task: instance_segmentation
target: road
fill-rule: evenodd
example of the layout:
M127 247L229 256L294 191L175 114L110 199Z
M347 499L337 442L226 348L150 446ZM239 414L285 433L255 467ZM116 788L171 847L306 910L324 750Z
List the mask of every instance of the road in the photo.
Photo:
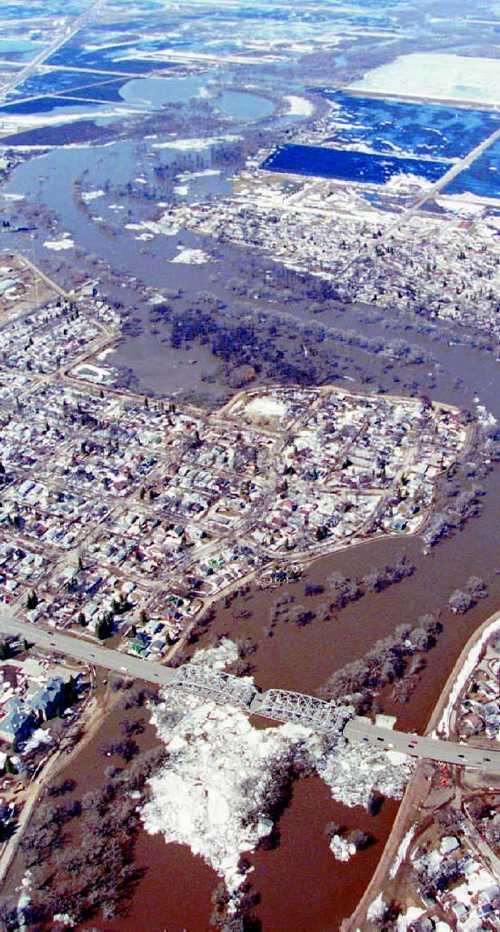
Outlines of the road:
M78 16L73 21L70 25L65 25L62 33L58 33L51 43L42 49L42 51L23 68L15 74L12 78L0 86L0 97L5 95L16 87L37 71L49 57L57 51L73 37L88 21L95 13L98 7L102 4L103 0L96 0L91 5Z
M435 198L456 177L469 167L489 148L500 138L500 128L490 135L458 162L452 164L447 172L429 187L425 188L423 192L412 205L384 228L381 235L364 249L362 253L358 252L343 266L336 273L338 281L357 263L360 257L364 260L369 256L373 255L380 244L384 242L397 230L403 226L424 207L426 203Z
M49 632L31 623L23 622L4 610L0 610L0 629L4 632L17 635L40 647L70 656L85 663L99 666L122 675L130 676L147 681L161 687L171 685L175 678L175 670L167 667L109 649L82 638L56 632Z
M349 740L355 743L365 743L387 750L392 750L416 757L462 766L467 766L482 770L487 773L500 774L500 751L474 747L468 744L461 744L395 731L374 725L367 719L361 717L350 720L345 727L344 734Z
M16 618L3 608L0 612L0 628L3 632L17 635L45 649L65 654L89 664L97 665L121 675L141 679L159 687L166 687L175 684L177 671L159 664L128 655L70 635L47 631ZM500 751L492 751L404 733L372 725L370 720L359 717L348 722L344 730L345 738L355 743L364 743L387 750L394 750L413 756L482 770L487 773L500 774Z

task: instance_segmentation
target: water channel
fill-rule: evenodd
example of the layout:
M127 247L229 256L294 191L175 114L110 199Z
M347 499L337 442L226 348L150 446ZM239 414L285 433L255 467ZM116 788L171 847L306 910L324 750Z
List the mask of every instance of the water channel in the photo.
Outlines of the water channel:
M401 622L414 622L423 613L441 609L452 591L475 573L489 584L491 596L463 617L442 611L444 631L430 654L418 686L406 706L385 701L385 710L397 715L399 728L423 730L448 673L470 633L492 612L500 597L500 577L495 575L498 497L494 474L481 481L487 493L482 514L451 539L424 556L420 539L385 539L356 547L317 561L290 590L297 603L305 601L312 610L323 598L305 596L306 583L322 583L334 569L349 575L363 574L372 567L392 563L405 551L416 566L415 575L381 594L373 594L346 608L331 622L315 620L305 629L279 622L272 637L263 635L274 601L286 591L253 589L246 595L238 597L229 608L219 605L211 632L255 638L259 646L253 657L255 679L262 688L273 686L315 693L333 671L364 654L377 638L387 635ZM280 844L274 851L260 851L251 857L256 869L250 877L263 898L256 910L266 932L333 932L353 909L375 868L398 806L389 800L375 818L358 809L350 811L333 802L322 781L310 777L295 784L292 801L279 822ZM84 172L88 189L99 189L108 179L112 158L114 186L124 184L147 168L147 159L133 172L135 144L127 141L104 147L56 150L18 166L4 192L25 194L56 212L61 230L73 235L77 250L109 260L114 270L143 278L146 261L148 285L159 288L213 289L210 266L182 267L168 262L177 252L179 238L158 237L140 246L132 235L111 235L75 206L72 183ZM132 932L138 929L199 932L209 928L210 895L218 879L201 861L179 846L166 846L160 836L150 837L144 831L138 840L137 861L148 868L124 920L94 927ZM412 339L431 349L439 365L433 398L470 407L475 396L498 417L500 412L493 355L457 345L432 341L424 334L413 334ZM377 843L356 855L355 868L335 862L322 833L329 820L371 831ZM134 365L134 358L146 369L150 349L159 361L157 379L161 384L162 345L147 346L151 337L145 333L142 344L126 341L120 349L123 364ZM332 319L335 326L356 327L372 336L386 334L383 321L367 322L356 308ZM91 774L98 753L97 742L83 751L77 763L78 771ZM30 255L30 240L10 233L3 241ZM43 266L49 254L35 236L36 259ZM218 193L221 176L205 176L206 185ZM182 245L200 245L199 238L182 231ZM209 156L200 153L200 169L209 166ZM175 150L163 150L162 159L176 158ZM209 359L200 355L199 366L209 366ZM164 391L172 390L172 382L164 382ZM116 724L110 719L107 728L111 733Z

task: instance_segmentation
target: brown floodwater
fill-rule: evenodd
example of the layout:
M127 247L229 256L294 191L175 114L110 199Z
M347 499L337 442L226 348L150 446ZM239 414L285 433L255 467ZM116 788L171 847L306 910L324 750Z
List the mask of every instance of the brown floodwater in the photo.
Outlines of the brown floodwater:
M235 599L227 609L220 605L209 633L198 642L204 647L213 633L253 637L260 643L252 657L256 682L265 689L272 685L315 693L332 671L363 655L376 639L391 633L400 622L414 622L422 613L442 609L453 589L460 586L475 572L489 584L490 596L464 616L454 616L445 607L440 615L444 628L422 674L419 684L407 704L401 706L384 699L383 710L397 715L399 728L423 731L449 672L468 637L499 603L500 578L495 572L496 503L494 475L482 482L488 494L482 516L473 520L457 535L424 557L420 539L394 539L377 541L317 561L297 584L272 590L254 590ZM386 799L378 816L369 815L361 806L351 810L332 800L329 790L319 778L306 778L294 783L291 801L278 823L278 847L249 855L255 870L249 874L253 889L262 895L254 911L266 932L334 932L355 907L370 880L391 829L399 803ZM140 929L197 932L210 929L211 894L218 881L214 873L197 857L178 845L166 845L160 837L141 834L137 848L137 863L148 868L131 904L127 919L101 928ZM274 602L286 592L312 609L327 596L305 597L305 584L321 582L334 570L360 575L371 567L393 562L404 551L417 567L414 575L382 593L370 595L342 610L332 622L314 621L304 629L279 621L271 638L262 636ZM360 828L374 836L375 843L345 865L333 859L323 832L331 819L349 829Z
M487 492L482 515L425 557L419 538L380 540L317 561L296 585L241 595L227 608L220 604L209 633L199 643L205 647L211 634L253 638L259 646L251 658L256 683L264 689L272 686L315 693L334 671L362 656L375 640L389 634L402 622L415 622L420 615L442 609L452 592L474 573L486 579L491 595L463 617L442 611L444 628L408 704L398 705L383 697L384 710L397 716L399 728L422 731L458 654L473 630L500 605L500 576L496 575L499 492L493 474L481 483ZM279 842L273 850L259 851L250 856L255 869L250 875L252 885L262 896L254 911L266 932L334 932L354 908L371 877L393 823L398 804L388 799L377 816L368 815L362 808L348 809L333 801L328 789L318 777L294 782L292 798L278 823ZM98 254L111 263L113 270L142 278L146 265L149 286L183 288L188 292L212 289L231 306L231 295L223 291L227 268L213 282L214 266L183 268L169 262L178 244L163 239L140 249L134 239L108 237L74 207L71 184L83 171L82 150L68 150L25 165L14 176L15 190L36 192L42 203L57 210L62 229L70 231L85 255ZM136 865L147 868L124 918L108 924L92 921L93 929L160 932L202 932L209 929L212 893L218 881L213 871L185 847L165 844L161 836L141 832L136 847ZM327 594L307 598L304 590L307 583L323 583L332 571L361 576L371 568L394 562L404 551L416 566L415 575L382 593L370 595L349 606L330 621L315 620L304 629L279 621L271 638L264 634L274 603L287 592L312 611L329 599ZM134 310L141 318L143 333L122 342L115 361L132 368L141 385L167 395L216 371L216 362L198 345L173 357L161 326L149 331L149 305ZM432 366L436 387L429 391L433 398L469 407L475 395L499 415L493 356L450 343L435 344L424 334L412 332L410 338L432 352L440 366ZM101 745L118 734L123 710L111 714L96 737L68 767L65 776L75 777L82 793L102 784L109 760L100 753ZM334 861L324 835L325 827L330 820L372 833L376 842L347 865ZM353 328L372 337L407 336L402 322L400 329L384 330L386 322L363 321L355 307L341 314L322 318L323 323ZM92 183L98 183L100 151L85 149L86 164L93 164ZM142 749L158 742L155 730L149 725L139 741ZM380 359L366 359L363 364L379 378ZM183 245L204 245L201 239L183 231ZM425 366L415 368L414 379L425 387ZM117 294L131 308L128 292L117 289ZM204 392L216 392L216 387L204 382ZM387 388L400 370L386 376ZM455 384L458 375L467 381L462 388ZM131 157L126 146L122 146L123 159Z

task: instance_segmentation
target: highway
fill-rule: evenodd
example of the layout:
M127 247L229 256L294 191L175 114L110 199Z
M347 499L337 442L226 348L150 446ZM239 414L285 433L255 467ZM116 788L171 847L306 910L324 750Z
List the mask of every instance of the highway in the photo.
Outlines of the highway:
M86 663L104 668L122 675L144 680L162 687L172 685L176 670L104 647L89 640L58 632L50 632L33 624L21 621L5 610L0 610L0 631L21 636L29 642L45 649L55 651Z
M16 618L9 610L1 609L0 614L0 633L17 635L40 647L70 656L87 664L98 666L124 676L140 679L159 687L174 686L179 674L177 670L114 650L68 634L47 631L35 625ZM386 750L394 750L415 757L479 769L486 773L500 774L500 751L485 749L404 733L373 725L369 719L358 717L349 721L344 729L344 735L351 743L366 744ZM268 693L260 693L256 702L251 702L257 712ZM227 677L237 684L239 678ZM310 698L317 706L321 701ZM301 697L307 702L309 697Z
M392 750L412 756L455 765L473 767L489 773L500 774L500 751L474 747L468 744L460 744L391 730L386 728L373 725L369 719L359 717L350 720L345 727L344 734L351 743L364 743L387 750Z
M69 24L65 24L63 30L57 34L49 45L44 47L36 57L29 62L19 71L14 74L12 78L0 86L0 96L4 96L36 72L37 72L47 59L57 51L73 37L88 21L102 4L102 0L96 0Z

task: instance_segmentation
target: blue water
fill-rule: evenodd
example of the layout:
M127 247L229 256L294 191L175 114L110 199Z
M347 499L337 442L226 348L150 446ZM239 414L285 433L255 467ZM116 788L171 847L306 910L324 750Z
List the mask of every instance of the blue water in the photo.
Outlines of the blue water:
M97 84L78 90L72 90L61 96L73 97L83 101L116 102L120 103L124 100L120 95L120 91L123 85L128 79L125 75L118 80L110 79L108 75L106 82Z
M29 100L16 102L0 107L0 113L11 114L24 114L49 113L61 108L68 110L72 108L72 112L79 113L88 112L89 106L83 107L70 98L60 97L45 97L43 98L36 98Z
M57 51L47 60L47 64L60 66L92 68L97 70L101 69L119 73L147 73L159 67L158 63L150 59L132 58L126 58L128 52L132 56L134 47L127 43L116 44L111 47L95 49L85 49L78 38L67 43ZM169 68L169 63L161 63L161 68Z
M250 93L237 91L225 91L213 101L215 109L224 115L239 120L263 119L271 115L275 109L273 102L265 98Z
M52 95L56 93L67 92L85 85L91 85L95 82L110 81L110 75L97 72L90 74L86 74L77 72L57 70L36 74L28 78L7 95L7 100L23 97Z
M405 157L403 158L318 147L290 144L280 148L268 157L261 167L266 170L365 183L384 184L394 176L401 173L417 175L432 181L437 180L448 170L449 165L443 162L427 161Z
M328 139L337 144L346 144L350 146L363 143L376 152L392 154L406 153L412 155L439 158L462 158L499 126L500 115L496 113L437 105L400 102L381 99L363 98L341 92L333 92L322 89L320 93L340 107L331 114L334 121L341 124Z
M43 42L31 40L25 38L21 39L17 37L0 37L0 57L3 59L15 58L21 60L28 60L33 57L43 48ZM2 15L2 8L0 5L0 18Z
M453 194L472 193L479 196L493 198L500 198L500 139L479 158L466 170L456 177L444 190L444 195Z
M70 16L79 14L92 5L92 0L39 0L39 2L32 1L26 4L12 3L1 3L0 8L0 20L17 20L51 18L57 16Z
M132 104L140 104L159 109L166 104L173 103L185 103L191 96L196 96L206 83L207 77L191 75L181 77L177 76L164 78L158 77L133 79L124 84L120 91L120 98Z

